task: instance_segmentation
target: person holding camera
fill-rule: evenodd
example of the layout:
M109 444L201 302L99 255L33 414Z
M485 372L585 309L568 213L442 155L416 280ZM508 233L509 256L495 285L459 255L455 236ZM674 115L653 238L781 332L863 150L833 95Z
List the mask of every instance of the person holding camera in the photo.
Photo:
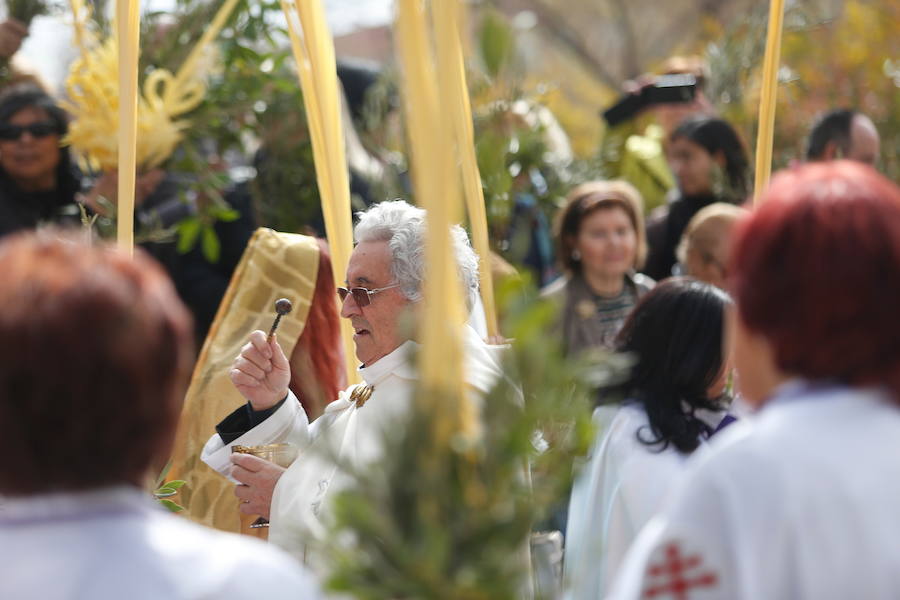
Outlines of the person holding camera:
M642 76L623 85L626 94L614 105L602 113L607 125L599 153L606 178L625 180L635 186L642 195L646 214L665 203L667 195L677 186L666 159L665 146L670 135L683 120L697 114L711 115L715 112L704 92L707 68L704 61L698 57L675 57L667 60L660 76Z

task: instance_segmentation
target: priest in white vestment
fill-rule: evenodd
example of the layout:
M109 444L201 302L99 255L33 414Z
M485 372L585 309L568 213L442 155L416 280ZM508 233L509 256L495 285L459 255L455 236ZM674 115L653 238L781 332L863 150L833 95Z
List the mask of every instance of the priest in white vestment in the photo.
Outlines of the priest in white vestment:
M249 402L222 421L203 450L203 461L241 484L236 489L243 513L264 515L270 519L269 539L317 569L315 557L309 551L310 542L321 540L327 530L331 496L349 480L337 464L344 461L355 467L376 468L384 435L404 425L418 376L411 359L418 345L409 338L416 302L420 301L424 269L425 212L402 201L380 203L362 214L355 230L356 246L347 265L346 288L338 289L343 301L341 316L352 321L360 375L364 383L344 390L311 425L298 402L288 390L289 367L277 341L267 342L264 332L255 331L232 369L232 381ZM463 339L465 377L469 392L478 400L502 375L499 346L489 346L468 326ZM471 300L477 292L477 258L462 227L453 229L453 244L462 285ZM231 453L231 445L251 446L286 442L301 448L299 456L287 470L252 456Z

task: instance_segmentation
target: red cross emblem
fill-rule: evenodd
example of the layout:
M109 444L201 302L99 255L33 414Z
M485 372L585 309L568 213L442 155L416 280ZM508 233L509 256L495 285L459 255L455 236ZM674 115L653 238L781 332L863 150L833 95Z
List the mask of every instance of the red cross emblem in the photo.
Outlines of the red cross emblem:
M671 542L665 549L665 554L662 562L649 567L647 573L648 587L644 590L643 598L657 598L671 595L674 600L688 600L690 589L705 587L714 587L717 582L717 575L713 572L699 572L702 564L701 555L683 556L677 544Z

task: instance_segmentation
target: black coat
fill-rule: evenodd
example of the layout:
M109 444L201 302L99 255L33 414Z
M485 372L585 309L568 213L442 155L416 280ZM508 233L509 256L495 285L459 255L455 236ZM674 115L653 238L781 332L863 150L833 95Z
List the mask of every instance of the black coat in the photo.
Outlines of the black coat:
M63 225L76 225L80 223L80 211L75 197L81 189L81 176L76 170L68 168L58 173L58 185L54 190L38 192L25 192L14 183L4 171L0 170L0 237L19 231L33 229L44 223L51 223Z

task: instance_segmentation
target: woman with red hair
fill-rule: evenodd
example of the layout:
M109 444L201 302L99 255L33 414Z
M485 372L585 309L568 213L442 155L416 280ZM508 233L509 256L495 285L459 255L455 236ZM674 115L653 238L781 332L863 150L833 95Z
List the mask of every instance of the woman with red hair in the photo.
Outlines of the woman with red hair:
M731 260L731 287L737 307L734 323L735 362L744 399L760 409L758 416L725 431L698 460L668 507L647 526L633 548L612 598L665 597L693 598L896 599L900 592L900 372L900 189L867 166L847 161L806 166L777 176L763 196L761 206L740 225Z
M0 463L0 560L3 567L0 591L1 598L127 598L134 600L157 598L199 599L204 598L319 598L315 583L287 556L261 542L208 529L164 512L143 487L160 469L169 454L193 355L191 318L162 269L140 250L132 260L123 251L46 231L10 236L0 246L0 426L5 455Z

